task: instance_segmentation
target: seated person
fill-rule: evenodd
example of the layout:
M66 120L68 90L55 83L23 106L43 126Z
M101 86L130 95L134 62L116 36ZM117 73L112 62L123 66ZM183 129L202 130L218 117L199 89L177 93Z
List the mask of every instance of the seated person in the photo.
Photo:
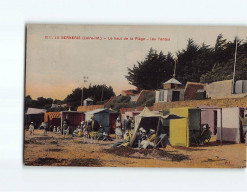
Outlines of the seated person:
M61 133L61 129L59 125L57 128L57 133Z
M138 147L139 149L142 141L147 139L147 136L146 131L142 126L139 130L138 135Z
M53 132L56 132L56 126L53 127Z
M103 139L103 134L105 131L104 126L103 128L102 124L100 124L98 137L97 138L98 140Z
M142 140L140 146L141 149L145 149L150 146L152 147L156 147L155 146L154 142L156 141L156 136L155 131L156 130L150 129L150 133L147 139L146 140Z
M127 132L124 134L124 141L121 145L126 147L127 146L130 144L130 137L129 132L125 131Z

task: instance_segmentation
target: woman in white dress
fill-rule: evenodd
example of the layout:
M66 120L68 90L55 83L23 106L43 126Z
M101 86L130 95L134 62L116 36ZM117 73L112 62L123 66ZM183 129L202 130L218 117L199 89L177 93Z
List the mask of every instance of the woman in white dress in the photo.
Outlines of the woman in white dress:
M119 116L116 121L116 130L115 128L116 142L117 140L122 138L122 135L121 124Z

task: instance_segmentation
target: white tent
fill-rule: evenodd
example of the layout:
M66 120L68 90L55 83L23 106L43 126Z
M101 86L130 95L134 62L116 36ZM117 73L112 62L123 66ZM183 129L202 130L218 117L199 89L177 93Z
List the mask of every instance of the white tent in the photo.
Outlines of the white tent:
M134 143L136 139L136 137L140 127L140 125L144 119L153 119L153 123L156 123L151 125L154 127L157 127L153 130L156 130L156 135L158 132L159 128L161 119L169 120L172 119L179 119L183 118L183 117L173 114L171 114L163 116L150 111L146 106L141 113L135 117L135 126L133 134L130 141L130 145L131 147Z

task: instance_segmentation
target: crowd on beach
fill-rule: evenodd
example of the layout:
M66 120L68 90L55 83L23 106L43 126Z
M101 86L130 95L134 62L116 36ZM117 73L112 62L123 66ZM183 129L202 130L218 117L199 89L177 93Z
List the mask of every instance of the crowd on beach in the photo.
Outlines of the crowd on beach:
M115 138L115 142L112 147L129 146L130 144L130 140L133 135L135 126L135 120L131 117L127 116L122 123L120 117L116 118L115 129L115 137L110 136L109 131L104 128L102 124L101 124L96 120L94 115L87 121L82 121L80 125L72 132L72 137L82 137L84 144L94 144L100 140L107 141L113 141ZM155 143L156 135L155 130L150 129L148 135L147 132L142 126L138 132L136 136L138 141L138 148L155 147ZM62 131L60 126L53 126L53 132L62 133L64 137L70 135L70 128L67 120L64 120L62 126ZM48 122L43 124L44 131L44 135L47 135L48 129L49 131ZM30 135L34 135L34 125L32 121L29 128Z

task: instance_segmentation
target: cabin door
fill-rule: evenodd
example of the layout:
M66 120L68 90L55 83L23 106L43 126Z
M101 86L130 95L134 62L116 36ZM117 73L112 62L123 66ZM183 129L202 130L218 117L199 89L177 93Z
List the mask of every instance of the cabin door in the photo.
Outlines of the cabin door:
M239 120L240 126L239 124L240 138L240 142L243 143L245 142L245 134L243 130L243 125L241 121L242 120ZM244 110L242 109L240 109L240 114L239 112L240 117L244 118Z
M179 101L180 93L179 91L173 91L172 94L172 101Z
M217 111L214 111L214 135L218 134L217 133Z

